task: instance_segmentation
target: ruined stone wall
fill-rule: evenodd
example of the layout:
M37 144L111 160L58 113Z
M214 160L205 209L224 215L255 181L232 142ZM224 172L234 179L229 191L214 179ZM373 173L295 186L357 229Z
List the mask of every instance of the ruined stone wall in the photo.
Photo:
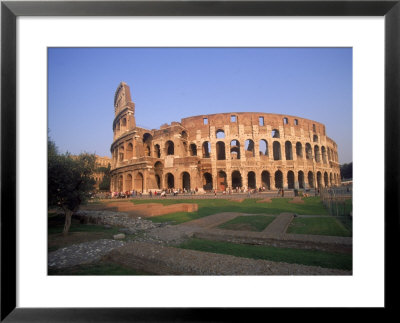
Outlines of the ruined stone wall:
M111 147L112 159L112 191L126 191L135 190L145 192L168 188L194 190L223 190L241 187L246 189L264 187L271 190L282 188L288 189L331 186L340 184L339 165L336 143L326 135L325 125L314 121L294 116L253 112L204 115L185 118L178 122L163 125L158 129L149 130L134 126L134 111L130 109L127 101L128 109L120 108L113 123L114 141ZM133 122L124 128L114 126L121 120L121 111L132 111L130 117Z

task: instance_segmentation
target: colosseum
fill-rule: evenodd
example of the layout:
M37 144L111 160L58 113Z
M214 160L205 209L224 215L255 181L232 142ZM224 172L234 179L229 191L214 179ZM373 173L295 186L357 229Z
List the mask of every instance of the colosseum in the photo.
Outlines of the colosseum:
M121 81L116 91L114 99L115 117L113 123L114 138L111 147L112 159L111 176L111 191L125 192L133 190L145 193L167 189L202 192L211 190L222 191L241 188L245 190L262 188L266 190L289 189L304 189L340 185L338 156L336 143L326 135L326 130L324 125L315 121L295 116L257 112L236 112L194 116L185 118L180 121L162 125L159 129L146 129L136 126L135 113L135 105L132 101L129 85Z

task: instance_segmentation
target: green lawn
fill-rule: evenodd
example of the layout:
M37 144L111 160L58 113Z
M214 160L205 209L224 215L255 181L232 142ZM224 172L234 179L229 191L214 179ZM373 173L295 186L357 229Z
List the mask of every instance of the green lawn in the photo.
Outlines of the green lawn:
M351 231L346 228L339 220L334 217L297 217L292 220L287 230L287 233L302 234L320 235L349 237L352 235Z
M155 222L173 222L173 224L178 224L206 216L222 212L238 212L250 214L265 214L278 215L283 212L291 212L299 214L320 215L328 215L328 212L321 202L319 197L302 198L306 202L303 204L298 204L288 203L292 198L273 198L271 203L256 203L257 199L246 199L242 202L239 202L226 199L158 199L130 200L136 204L149 203L157 202L166 205L181 203L197 203L199 207L198 211L189 213L190 212L181 212L148 218Z
M95 263L83 265L60 269L49 269L48 275L153 275L148 273L138 270L126 268L114 263L100 261Z
M200 239L191 239L179 245L179 248L195 250L220 254L224 254L247 258L267 260L272 261L306 265L337 269L350 270L352 269L352 254L347 254L333 253L314 250L309 250L286 248L282 248L267 246L260 246L240 244L225 242L204 240Z
M233 219L218 226L218 228L232 230L256 231L259 232L263 231L275 218L275 216L255 215L249 216L239 216Z

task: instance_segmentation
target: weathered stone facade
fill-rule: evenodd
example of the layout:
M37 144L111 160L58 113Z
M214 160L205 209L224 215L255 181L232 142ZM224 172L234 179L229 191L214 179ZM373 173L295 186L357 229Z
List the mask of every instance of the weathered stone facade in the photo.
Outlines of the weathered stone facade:
M111 191L127 191L134 190L144 192L170 188L202 191L215 189L221 191L238 187L255 188L263 187L268 190L319 187L331 186L340 184L340 174L336 142L326 136L326 130L323 124L310 120L289 115L251 112L203 115L185 118L178 122L163 125L158 129L149 130L136 126L135 115L135 105L132 101L128 85L122 82L118 87L114 98L115 116L113 123L114 139L112 146Z

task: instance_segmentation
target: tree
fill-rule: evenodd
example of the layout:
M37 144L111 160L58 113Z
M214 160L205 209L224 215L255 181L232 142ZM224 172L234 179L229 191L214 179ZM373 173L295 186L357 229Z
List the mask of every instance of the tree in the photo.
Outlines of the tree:
M352 162L350 163L346 163L342 165L340 165L340 170L342 180L343 179L352 179Z
M108 167L102 167L98 168L97 172L100 172L104 174L101 182L99 185L99 189L103 191L108 191L110 190L111 174L111 166L112 165L108 164Z
M64 212L65 216L65 222L63 234L67 236L71 223L72 214L78 210L80 205L88 199L90 193L93 189L95 181L92 177L93 172L95 168L95 155L84 153L75 158L68 154L59 154L55 143L48 139L48 203L49 207L59 206Z

